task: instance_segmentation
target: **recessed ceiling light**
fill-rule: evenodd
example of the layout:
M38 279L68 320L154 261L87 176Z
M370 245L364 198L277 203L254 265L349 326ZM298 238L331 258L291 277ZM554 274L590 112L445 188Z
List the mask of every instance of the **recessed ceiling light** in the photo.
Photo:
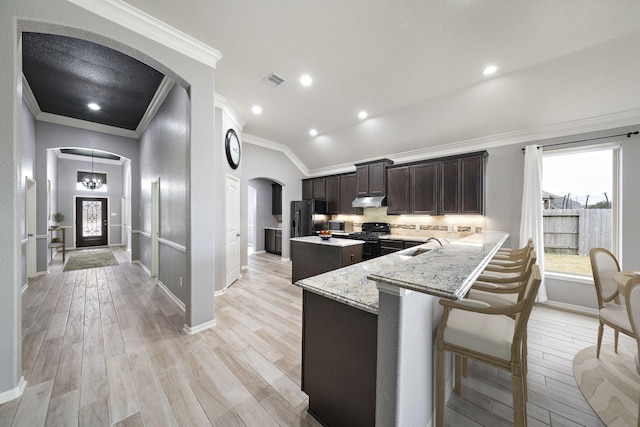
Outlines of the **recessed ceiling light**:
M309 132L310 135L313 136L317 136L318 132L316 129L311 129Z
M311 85L313 80L312 79L309 75L302 75L300 79L300 84L302 84L304 86L309 86Z
M90 109L95 111L100 110L100 106L98 104L94 103L89 103L88 106Z
M484 75L490 75L494 74L497 70L498 68L494 65L490 65L486 67L483 72Z
M368 117L368 113L367 112L363 110L358 113L358 117L361 119L364 119Z
M252 111L253 113L258 115L262 113L262 108L260 106L256 105L252 107Z

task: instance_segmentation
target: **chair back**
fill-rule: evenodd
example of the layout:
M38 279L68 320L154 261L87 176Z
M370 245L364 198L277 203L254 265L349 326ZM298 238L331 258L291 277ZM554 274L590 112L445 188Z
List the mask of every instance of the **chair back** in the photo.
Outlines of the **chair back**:
M603 248L593 248L590 252L590 259L599 307L601 310L605 303L610 301L618 297L618 290L617 285L613 278L613 274L620 271L620 267L616 258L611 252Z
M627 313L631 324L638 348L638 352L635 359L636 365L636 369L640 375L640 364L639 360L640 356L640 277L635 277L630 280L626 286L625 292Z
M527 324L535 302L542 279L539 267L537 264L532 264L531 273L526 287L524 296L521 302L523 305L521 311L516 314L516 323L514 333L514 338L512 347L512 351L518 351L519 346L514 344L518 341L522 341L526 335L527 329ZM514 354L511 360L517 360L513 358Z

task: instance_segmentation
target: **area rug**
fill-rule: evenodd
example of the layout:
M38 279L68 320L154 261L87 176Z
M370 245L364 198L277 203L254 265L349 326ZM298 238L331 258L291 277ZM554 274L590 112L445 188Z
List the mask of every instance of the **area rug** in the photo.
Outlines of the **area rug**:
M579 352L573 360L573 369L575 378L582 393L599 418L608 426L637 426L638 407L640 400L640 375L636 372L635 359L636 347L620 346L617 355L612 346L602 344L600 358L595 358L596 346L587 347Z
M71 271L84 269L118 265L118 263L111 250L105 249L94 249L90 250L81 250L77 251L70 256L65 266L63 271Z

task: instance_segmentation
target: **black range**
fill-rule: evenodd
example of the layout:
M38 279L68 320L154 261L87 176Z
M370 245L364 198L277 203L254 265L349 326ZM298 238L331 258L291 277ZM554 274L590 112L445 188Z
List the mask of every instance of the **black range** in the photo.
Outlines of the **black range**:
M364 240L363 248L362 259L367 260L381 256L381 244L380 240L381 236L390 234L390 224L386 223L372 222L366 222L362 224L362 231L358 232L354 232L347 235L335 236L336 237L346 238L360 240Z

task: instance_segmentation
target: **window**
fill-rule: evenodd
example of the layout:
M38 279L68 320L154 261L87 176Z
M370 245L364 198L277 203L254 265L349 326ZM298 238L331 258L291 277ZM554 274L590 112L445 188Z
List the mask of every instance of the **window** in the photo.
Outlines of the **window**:
M618 145L607 144L603 146L545 152L543 158L543 178L542 182L543 202L544 260L545 270L570 274L591 275L589 252L592 247L602 247L616 253L615 246L617 239L616 220L618 185Z

